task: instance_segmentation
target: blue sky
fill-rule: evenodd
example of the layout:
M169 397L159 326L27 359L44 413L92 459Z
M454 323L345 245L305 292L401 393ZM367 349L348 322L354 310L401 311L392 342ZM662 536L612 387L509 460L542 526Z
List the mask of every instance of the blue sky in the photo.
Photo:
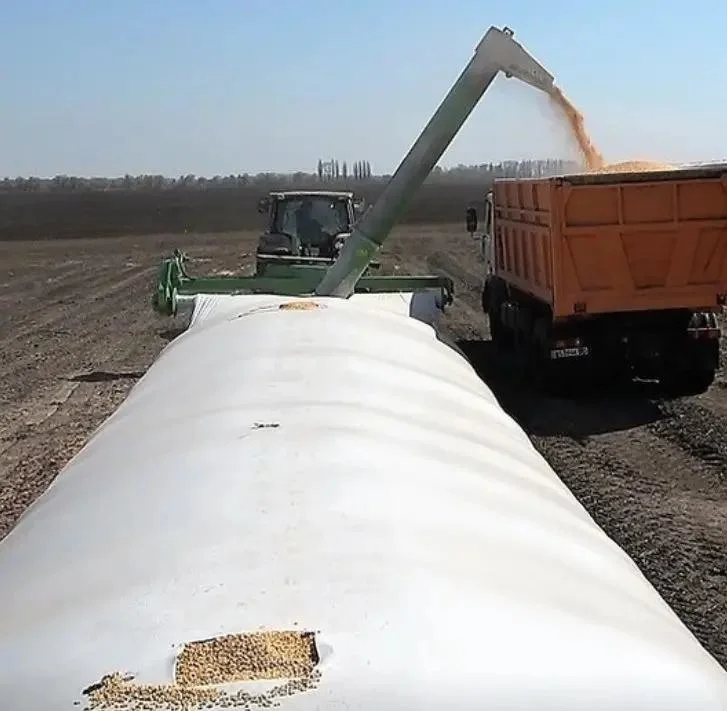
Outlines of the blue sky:
M608 160L646 159L676 161L723 159L727 154L727 42L727 2L661 0L548 0L488 0L116 0L0 0L0 175L113 175L147 173L214 175L244 172L314 170L318 157L369 160L375 173L393 171L462 69L489 25L513 27L517 39L555 75L557 82L583 112L594 140ZM576 156L568 134L542 95L523 84L501 78L491 87L441 161L445 165L514 159Z

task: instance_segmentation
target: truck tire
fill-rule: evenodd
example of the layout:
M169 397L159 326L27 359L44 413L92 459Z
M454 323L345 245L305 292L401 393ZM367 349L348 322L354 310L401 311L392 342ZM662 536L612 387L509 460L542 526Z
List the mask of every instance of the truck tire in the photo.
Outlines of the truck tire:
M501 319L499 309L492 304L491 303L488 312L490 334L492 342L496 349L501 350L505 350L507 345L507 340L505 331L505 327Z
M540 318L536 318L533 322L530 331L529 345L526 364L526 378L536 391L547 391L548 373L549 365L547 355L545 351L545 340L547 332L547 324L546 319Z
M528 379L536 391L550 397L561 397L570 393L570 386L572 382L572 365L568 362L554 360L550 359L550 346L552 335L552 320L549 316L539 315L531 318L529 326L530 351L528 361Z
M495 292L490 295L488 314L491 339L493 344L498 351L510 351L513 346L513 333L511 329L506 326L501 317L501 310L502 298L500 292Z
M481 294L481 304L483 312L489 315L490 291L489 281L486 281Z
M665 358L665 371L660 379L662 387L671 395L694 395L706 391L713 383L720 358L719 340L705 340L695 341L683 337L676 340ZM690 321L690 326L698 328L715 328L719 325L713 313L694 313Z
M503 283L499 280L495 278L488 281L483 292L483 306L487 305L487 310L491 337L493 344L498 351L509 351L513 345L513 331L503 322L502 315L502 306L506 300L506 291Z
M707 390L714 382L716 371L714 368L706 368L692 367L694 368L677 369L669 370L660 380L662 388L668 395L675 396L684 396L701 394Z

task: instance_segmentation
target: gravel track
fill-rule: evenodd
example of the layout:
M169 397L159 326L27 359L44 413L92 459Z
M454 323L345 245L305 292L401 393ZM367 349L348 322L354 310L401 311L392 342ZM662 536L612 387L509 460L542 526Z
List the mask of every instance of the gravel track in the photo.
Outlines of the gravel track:
M640 385L617 395L566 400L532 393L521 386L509 367L493 354L480 304L483 264L461 225L398 229L381 257L387 273L439 272L454 277L456 302L445 318L446 335L458 342L503 405L530 435L534 444L603 529L625 549L657 589L712 654L727 668L727 395L727 378L723 368L711 390L700 396L668 400ZM198 261L189 268L205 272L250 265L254 234L245 233L179 237L165 236L87 240L0 243L0 538L7 534L24 510L45 489L96 428L120 403L168 340L169 323L151 313L150 294L158 261L175 246L185 246Z

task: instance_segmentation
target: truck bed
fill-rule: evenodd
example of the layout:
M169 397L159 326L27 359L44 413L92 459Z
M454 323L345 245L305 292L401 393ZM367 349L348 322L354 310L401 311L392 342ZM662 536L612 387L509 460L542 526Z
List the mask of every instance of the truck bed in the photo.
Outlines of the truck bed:
M727 166L714 166L656 172L576 174L529 180L507 179L494 182L496 272L511 284L549 304L556 319L579 313L591 314L626 311L680 308L703 309L716 308L727 291Z

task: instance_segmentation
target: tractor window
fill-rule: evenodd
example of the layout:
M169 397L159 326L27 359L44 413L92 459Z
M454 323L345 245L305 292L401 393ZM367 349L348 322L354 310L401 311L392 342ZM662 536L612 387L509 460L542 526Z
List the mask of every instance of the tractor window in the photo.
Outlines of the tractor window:
M342 232L348 231L349 225L347 203L341 200L317 200L313 202L312 215L320 223L324 231L332 235Z
M300 206L300 201L287 201L278 203L274 220L273 231L278 232L294 236L296 233L295 209Z
M298 238L305 244L316 245L325 239L350 230L349 217L347 202L342 200L313 196L307 199L301 197L278 202L274 220L273 229ZM304 203L308 203L310 207L307 213Z

